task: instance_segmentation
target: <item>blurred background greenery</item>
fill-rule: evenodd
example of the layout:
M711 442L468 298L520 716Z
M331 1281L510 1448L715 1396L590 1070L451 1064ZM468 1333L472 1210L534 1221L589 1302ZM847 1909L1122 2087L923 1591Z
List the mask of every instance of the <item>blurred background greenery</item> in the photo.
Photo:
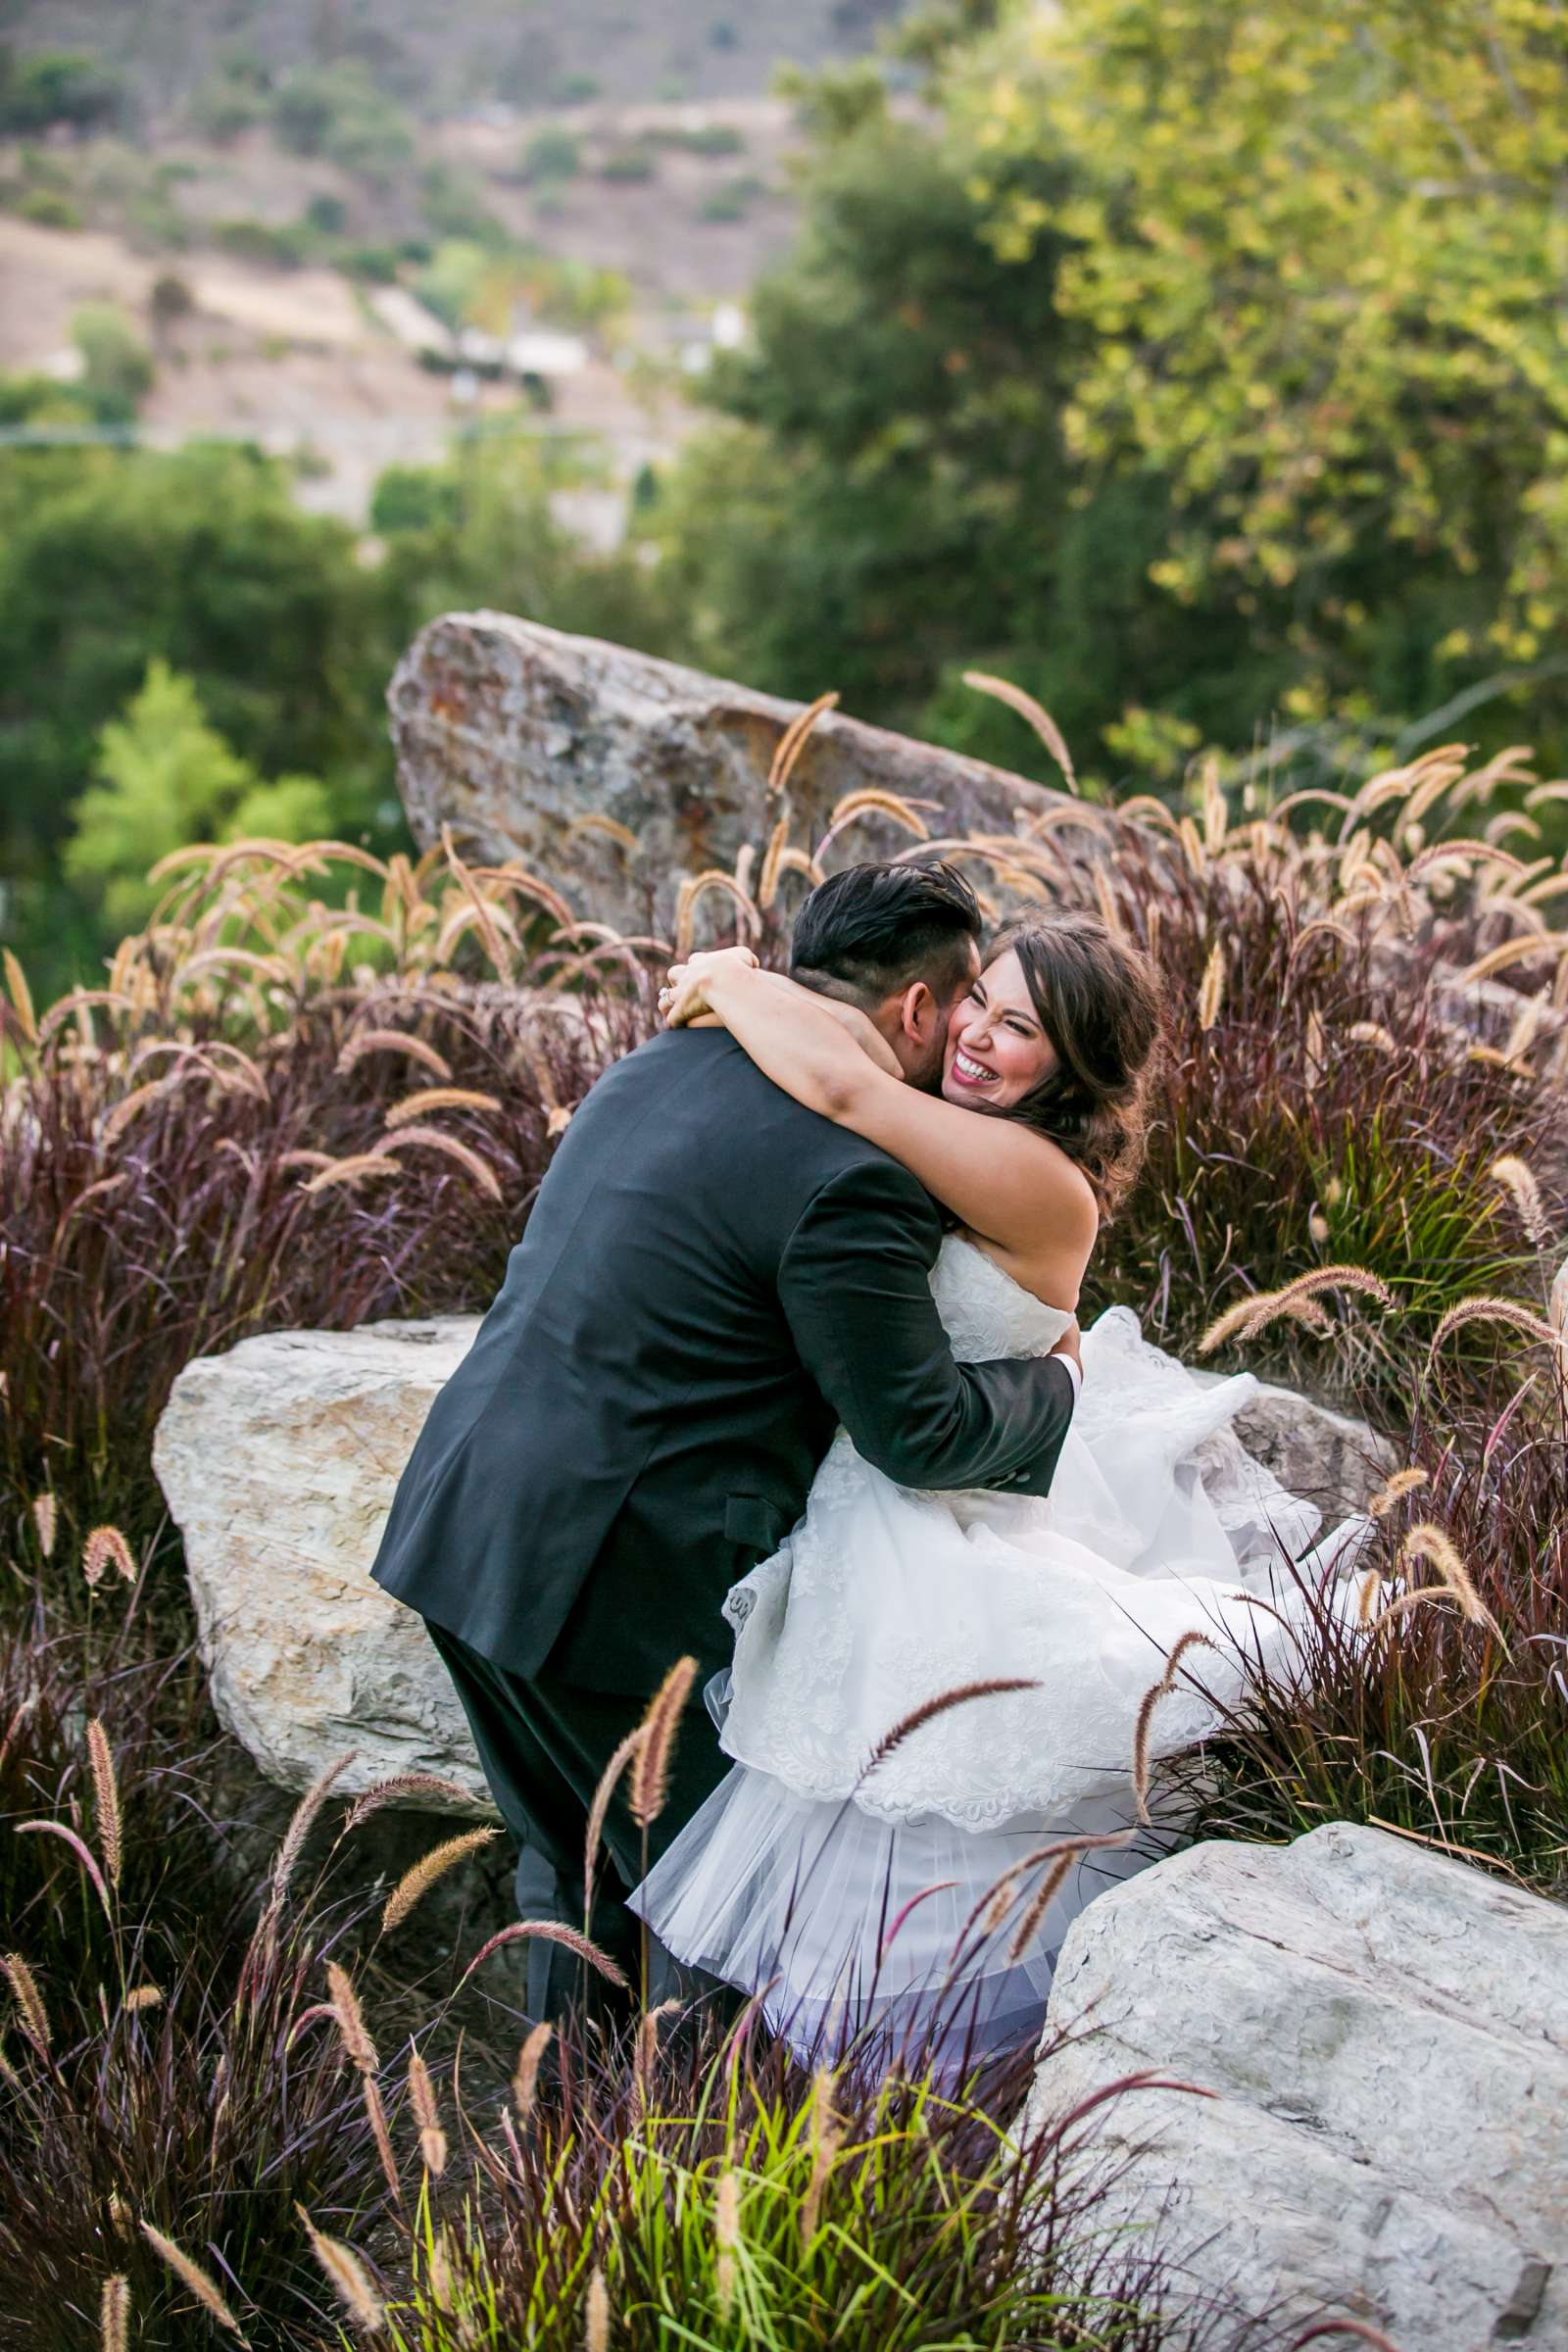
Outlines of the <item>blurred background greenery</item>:
M1007 711L961 689L966 664L1006 674L1052 709L1096 790L1178 795L1210 751L1282 789L1444 740L1533 743L1547 775L1568 764L1568 24L1547 0L1065 0L1052 8L975 0L824 0L780 14L743 0L622 0L618 14L455 0L436 26L407 0L6 1L0 15L0 928L45 994L92 969L148 908L147 864L183 841L330 833L385 851L402 837L380 698L401 646L435 612L483 604L633 644L804 699L835 685L854 713L1026 766L1030 742Z

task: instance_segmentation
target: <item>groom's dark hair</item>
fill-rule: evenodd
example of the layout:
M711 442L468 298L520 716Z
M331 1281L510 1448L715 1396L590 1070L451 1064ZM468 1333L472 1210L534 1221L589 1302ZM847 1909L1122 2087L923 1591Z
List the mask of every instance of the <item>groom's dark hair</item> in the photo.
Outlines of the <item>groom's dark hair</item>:
M972 975L972 946L983 933L983 916L973 889L955 866L939 859L865 862L844 869L816 887L803 903L796 919L791 948L791 977L819 990L871 1007L923 979L943 1003L957 995Z

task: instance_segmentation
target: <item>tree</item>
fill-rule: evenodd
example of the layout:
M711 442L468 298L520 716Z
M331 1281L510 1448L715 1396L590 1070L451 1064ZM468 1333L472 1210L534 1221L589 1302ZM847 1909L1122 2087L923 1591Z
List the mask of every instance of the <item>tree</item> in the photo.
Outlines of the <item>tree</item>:
M415 141L402 110L378 88L370 73L362 65L348 60L329 66L297 68L279 83L273 101L273 125L280 143L298 155L321 155L371 183L380 183L414 161Z
M1057 11L1019 11L972 56L953 109L975 157L973 183L998 256L1026 270L1041 238L1068 239L1056 295L1086 353L1064 421L1071 451L1088 467L1154 466L1171 479L1177 525L1151 577L1176 607L1223 595L1293 658L1296 707L1309 712L1350 696L1407 715L1504 665L1534 665L1563 622L1568 591L1568 341L1563 332L1563 202L1568 183L1568 23L1551 0L1069 0ZM1044 206L1014 173L1042 150L1064 158L1074 185L1066 207Z
M94 780L78 801L64 858L65 872L100 906L110 939L145 922L161 892L146 876L161 858L193 842L262 836L294 840L319 838L329 829L327 797L316 779L295 776L266 785L206 719L194 682L156 657L122 715L105 725L99 736Z
M106 422L128 421L153 383L154 369L151 354L128 315L114 302L96 301L80 305L71 319L72 338L83 360L81 384L97 415Z
M807 226L794 253L755 290L750 344L714 364L707 394L727 419L690 444L647 518L663 551L662 580L697 661L801 697L835 685L858 714L950 739L983 756L1028 765L1033 747L1016 720L956 682L966 664L1000 667L1041 695L1080 745L1118 717L1136 673L1144 697L1193 697L1206 675L1232 694L1246 627L1183 613L1152 632L1147 567L1163 550L1169 500L1152 468L1130 473L1090 499L1065 445L1060 421L1084 354L1055 308L1058 246L1044 235L1022 265L1001 260L985 233L988 218L969 186L968 161L941 127L891 120L863 67L841 71L810 96L824 141L808 181ZM1066 181L1051 159L1033 159L1024 172L1044 202L1065 202Z
M50 50L18 59L8 47L0 47L0 133L28 136L63 122L80 134L110 125L124 108L124 89L120 77L83 53Z
M675 651L675 634L659 585L629 549L591 554L555 512L555 501L596 485L596 477L582 461L533 439L504 434L465 441L437 466L389 468L378 478L369 521L387 550L378 574L392 638L400 648L424 622L443 611L483 604L575 631L662 652Z
M100 936L80 928L61 892L59 859L75 802L96 765L101 731L140 690L155 657L190 680L207 720L256 778L310 774L329 789L330 830L358 837L397 816L380 697L400 640L380 582L357 561L355 535L342 523L300 511L281 467L238 449L190 446L178 453L15 451L0 461L0 858L8 942L39 963L41 986L61 978Z
M1568 662L1548 646L1568 600L1568 344L1562 336L1561 189L1568 184L1565 39L1549 0L1378 0L1358 11L1325 0L1066 0L1053 11L984 0L927 0L898 41L925 81L920 116L891 121L879 73L863 61L796 86L816 137L799 244L755 292L752 345L714 366L706 389L725 420L687 446L655 512L667 586L702 661L799 695L837 683L854 709L1010 762L1032 756L1021 728L958 683L966 662L1005 672L1049 704L1086 763L1174 782L1190 745L1248 750L1263 734L1311 766L1414 743L1428 714L1491 748L1529 735L1553 763L1568 751Z

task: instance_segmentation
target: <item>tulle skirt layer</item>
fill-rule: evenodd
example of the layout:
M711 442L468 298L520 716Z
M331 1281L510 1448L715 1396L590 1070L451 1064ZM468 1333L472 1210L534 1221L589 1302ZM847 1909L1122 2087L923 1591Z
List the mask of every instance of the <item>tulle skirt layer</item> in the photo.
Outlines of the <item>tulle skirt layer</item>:
M1170 1848L1180 1823L1133 1838L1134 1782L1203 1740L1260 1668L1278 1679L1303 1671L1301 1642L1328 1611L1352 1629L1362 1616L1354 1571L1372 1523L1355 1516L1322 1537L1320 1509L1291 1494L1245 1450L1231 1424L1257 1390L1247 1376L1208 1385L1145 1341L1127 1310L1110 1309L1085 1337L1086 1385L1048 1500L1013 1494L925 1494L898 1488L840 1436L819 1469L805 1513L780 1550L735 1587L725 1607L737 1643L719 1707L732 1771L631 1899L675 1957L760 1996L769 2022L808 2057L873 2031L981 2053L1041 2029L1056 1948L1087 1900ZM1055 1840L1121 1833L1129 1842L1079 1856L1025 1938L1017 1929L1049 1864L1028 1863L1004 1919L987 1903L998 1881ZM1148 1716L1143 1702L1186 1636L1201 1644ZM972 1250L959 1268L969 1286L1017 1288ZM925 1715L895 1742L889 1731Z
M1111 1834L1130 1827L1127 1798L1089 1800L1068 1819L1021 1821L1000 1831L976 1833L940 1819L893 1823L849 1803L799 1796L767 1773L737 1765L629 1900L677 1958L759 1996L767 2024L808 2063L837 2059L852 2040L873 2039L891 2057L906 2046L923 2064L967 2062L1039 2034L1060 1938L1084 1902L1163 1851L1157 1833L1076 1858L1015 1958L1011 1949L1051 1865L1029 1859L1056 1838Z

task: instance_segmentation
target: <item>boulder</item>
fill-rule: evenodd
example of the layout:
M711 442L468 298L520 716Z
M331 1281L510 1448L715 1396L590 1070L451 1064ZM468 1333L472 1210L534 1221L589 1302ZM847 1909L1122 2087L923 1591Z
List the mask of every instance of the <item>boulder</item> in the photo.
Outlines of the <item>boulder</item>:
M1362 1508L1379 1483L1396 1464L1396 1448L1364 1423L1281 1386L1260 1382L1258 1391L1238 1414L1233 1426L1245 1446L1292 1494L1317 1503L1330 1527L1349 1512ZM1224 1374L1196 1370L1193 1376L1205 1385L1225 1379Z
M400 792L420 847L435 843L448 823L460 848L490 862L515 858L564 889L578 912L633 932L669 924L680 880L713 866L731 870L744 845L765 846L777 813L764 806L765 779L777 745L801 706L608 642L571 635L498 612L449 612L426 625L402 657L387 691ZM870 787L924 804L932 832L1011 833L1017 820L1064 804L1066 797L1011 772L831 712L817 722L792 777L793 840L814 847L841 796ZM890 819L847 839L845 855L878 856L910 847L910 835Z
M202 1646L219 1714L270 1778L303 1788L324 1765L352 1747L358 1759L339 1785L347 1792L410 1771L452 1776L469 1790L468 1812L490 1809L463 1713L418 1619L372 1585L368 1574L398 1477L436 1392L462 1359L477 1326L473 1318L370 1323L351 1332L290 1331L257 1337L182 1370L159 1424L153 1459L172 1512L181 1530ZM1286 1391L1266 1390L1237 1425L1276 1473L1331 1506L1355 1504L1368 1492L1371 1434Z
M1068 2114L1091 2090L1137 2072L1195 2086L1126 2090L1098 2111L1095 2145L1108 2177L1105 2224L1153 2228L1183 2296L1303 2322L1326 2305L1382 2330L1404 2352L1475 2352L1501 2340L1560 2349L1568 2343L1568 1909L1380 1830L1332 1823L1280 1849L1220 1841L1197 1845L1107 1891L1077 1917L1062 1947L1027 2124Z
M326 1764L352 1748L357 1758L335 1787L347 1795L389 1776L430 1772L456 1779L469 1794L446 1809L493 1819L493 1811L455 1691L417 1617L375 1587L368 1574L400 1472L435 1395L465 1354L478 1325L473 1317L369 1324L348 1333L289 1331L248 1339L226 1354L198 1358L181 1371L159 1424L154 1451L156 1473L182 1535L200 1640L218 1714L269 1777L291 1788L305 1788Z

